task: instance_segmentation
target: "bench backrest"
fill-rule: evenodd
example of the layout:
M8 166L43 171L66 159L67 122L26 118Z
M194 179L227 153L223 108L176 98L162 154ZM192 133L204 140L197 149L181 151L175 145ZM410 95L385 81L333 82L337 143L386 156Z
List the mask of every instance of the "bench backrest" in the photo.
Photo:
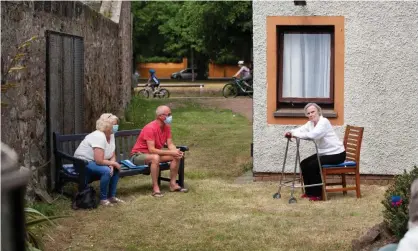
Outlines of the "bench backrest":
M122 160L129 159L131 150L136 141L139 134L141 130L137 129L135 130L128 130L120 131L115 133L116 157L118 161ZM81 142L85 137L89 133L80 134L62 135L54 131L53 136L54 144L54 148L67 154L73 156L75 151Z

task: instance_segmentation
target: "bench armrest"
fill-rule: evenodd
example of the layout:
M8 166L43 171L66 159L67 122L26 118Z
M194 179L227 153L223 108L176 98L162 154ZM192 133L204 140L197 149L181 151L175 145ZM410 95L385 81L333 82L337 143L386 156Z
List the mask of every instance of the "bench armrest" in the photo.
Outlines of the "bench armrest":
M88 163L88 161L69 155L68 154L57 150L55 153L56 158L66 159L67 160L73 163L75 170L80 174L84 176L84 170ZM63 167L58 167L61 168Z
M182 152L189 151L189 150L188 146L175 146L182 151Z
M181 150L182 152L189 151L189 150L188 146L176 146L176 148ZM163 147L166 148L168 147L166 143Z

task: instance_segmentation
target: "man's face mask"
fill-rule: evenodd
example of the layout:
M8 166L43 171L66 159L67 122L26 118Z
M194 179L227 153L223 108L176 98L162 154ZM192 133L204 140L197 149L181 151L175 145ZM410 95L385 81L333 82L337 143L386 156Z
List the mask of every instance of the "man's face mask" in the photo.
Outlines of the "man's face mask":
M172 115L169 116L168 115L164 121L165 124L171 124L172 122Z

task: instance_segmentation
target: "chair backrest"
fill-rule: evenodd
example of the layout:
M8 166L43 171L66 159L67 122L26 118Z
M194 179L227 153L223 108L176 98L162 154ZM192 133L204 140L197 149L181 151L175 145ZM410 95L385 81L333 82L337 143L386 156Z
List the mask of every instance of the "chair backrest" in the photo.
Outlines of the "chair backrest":
M128 130L120 131L115 133L116 157L118 161L122 160L129 159L131 150L136 141L137 138L141 130L138 129L134 130ZM80 134L65 135L61 135L54 131L54 142L55 146L54 147L58 150L73 156L75 151L78 146L88 133Z
M357 164L357 168L359 168L360 158L360 153L363 135L364 127L359 127L355 126L347 125L344 138L344 146L346 150L346 159L351 161L355 161Z

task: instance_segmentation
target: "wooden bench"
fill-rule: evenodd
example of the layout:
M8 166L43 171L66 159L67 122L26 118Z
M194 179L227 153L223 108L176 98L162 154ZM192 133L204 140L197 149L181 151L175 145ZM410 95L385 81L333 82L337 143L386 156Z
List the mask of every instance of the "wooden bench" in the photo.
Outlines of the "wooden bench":
M76 134L62 135L54 131L53 135L54 151L56 168L56 175L55 179L56 183L56 191L63 193L62 189L64 185L69 182L73 182L78 184L78 190L81 191L85 188L87 184L100 179L100 177L96 176L91 177L87 183L86 180L86 169L87 161L82 159L76 158L73 155L78 146L88 133L80 134ZM141 130L128 130L115 132L116 155L117 161L130 159L130 152ZM121 169L119 176L122 177L131 176L140 174L145 175L150 175L150 169L148 165L145 165L144 168L138 169ZM185 158L183 157L180 162L177 183L182 187L184 187L184 170ZM158 184L161 185L161 180L166 181L170 181L170 179L161 176L161 171L169 170L169 162L164 163L160 163L160 172L158 179ZM178 146L179 149L184 152L189 150L187 146Z

